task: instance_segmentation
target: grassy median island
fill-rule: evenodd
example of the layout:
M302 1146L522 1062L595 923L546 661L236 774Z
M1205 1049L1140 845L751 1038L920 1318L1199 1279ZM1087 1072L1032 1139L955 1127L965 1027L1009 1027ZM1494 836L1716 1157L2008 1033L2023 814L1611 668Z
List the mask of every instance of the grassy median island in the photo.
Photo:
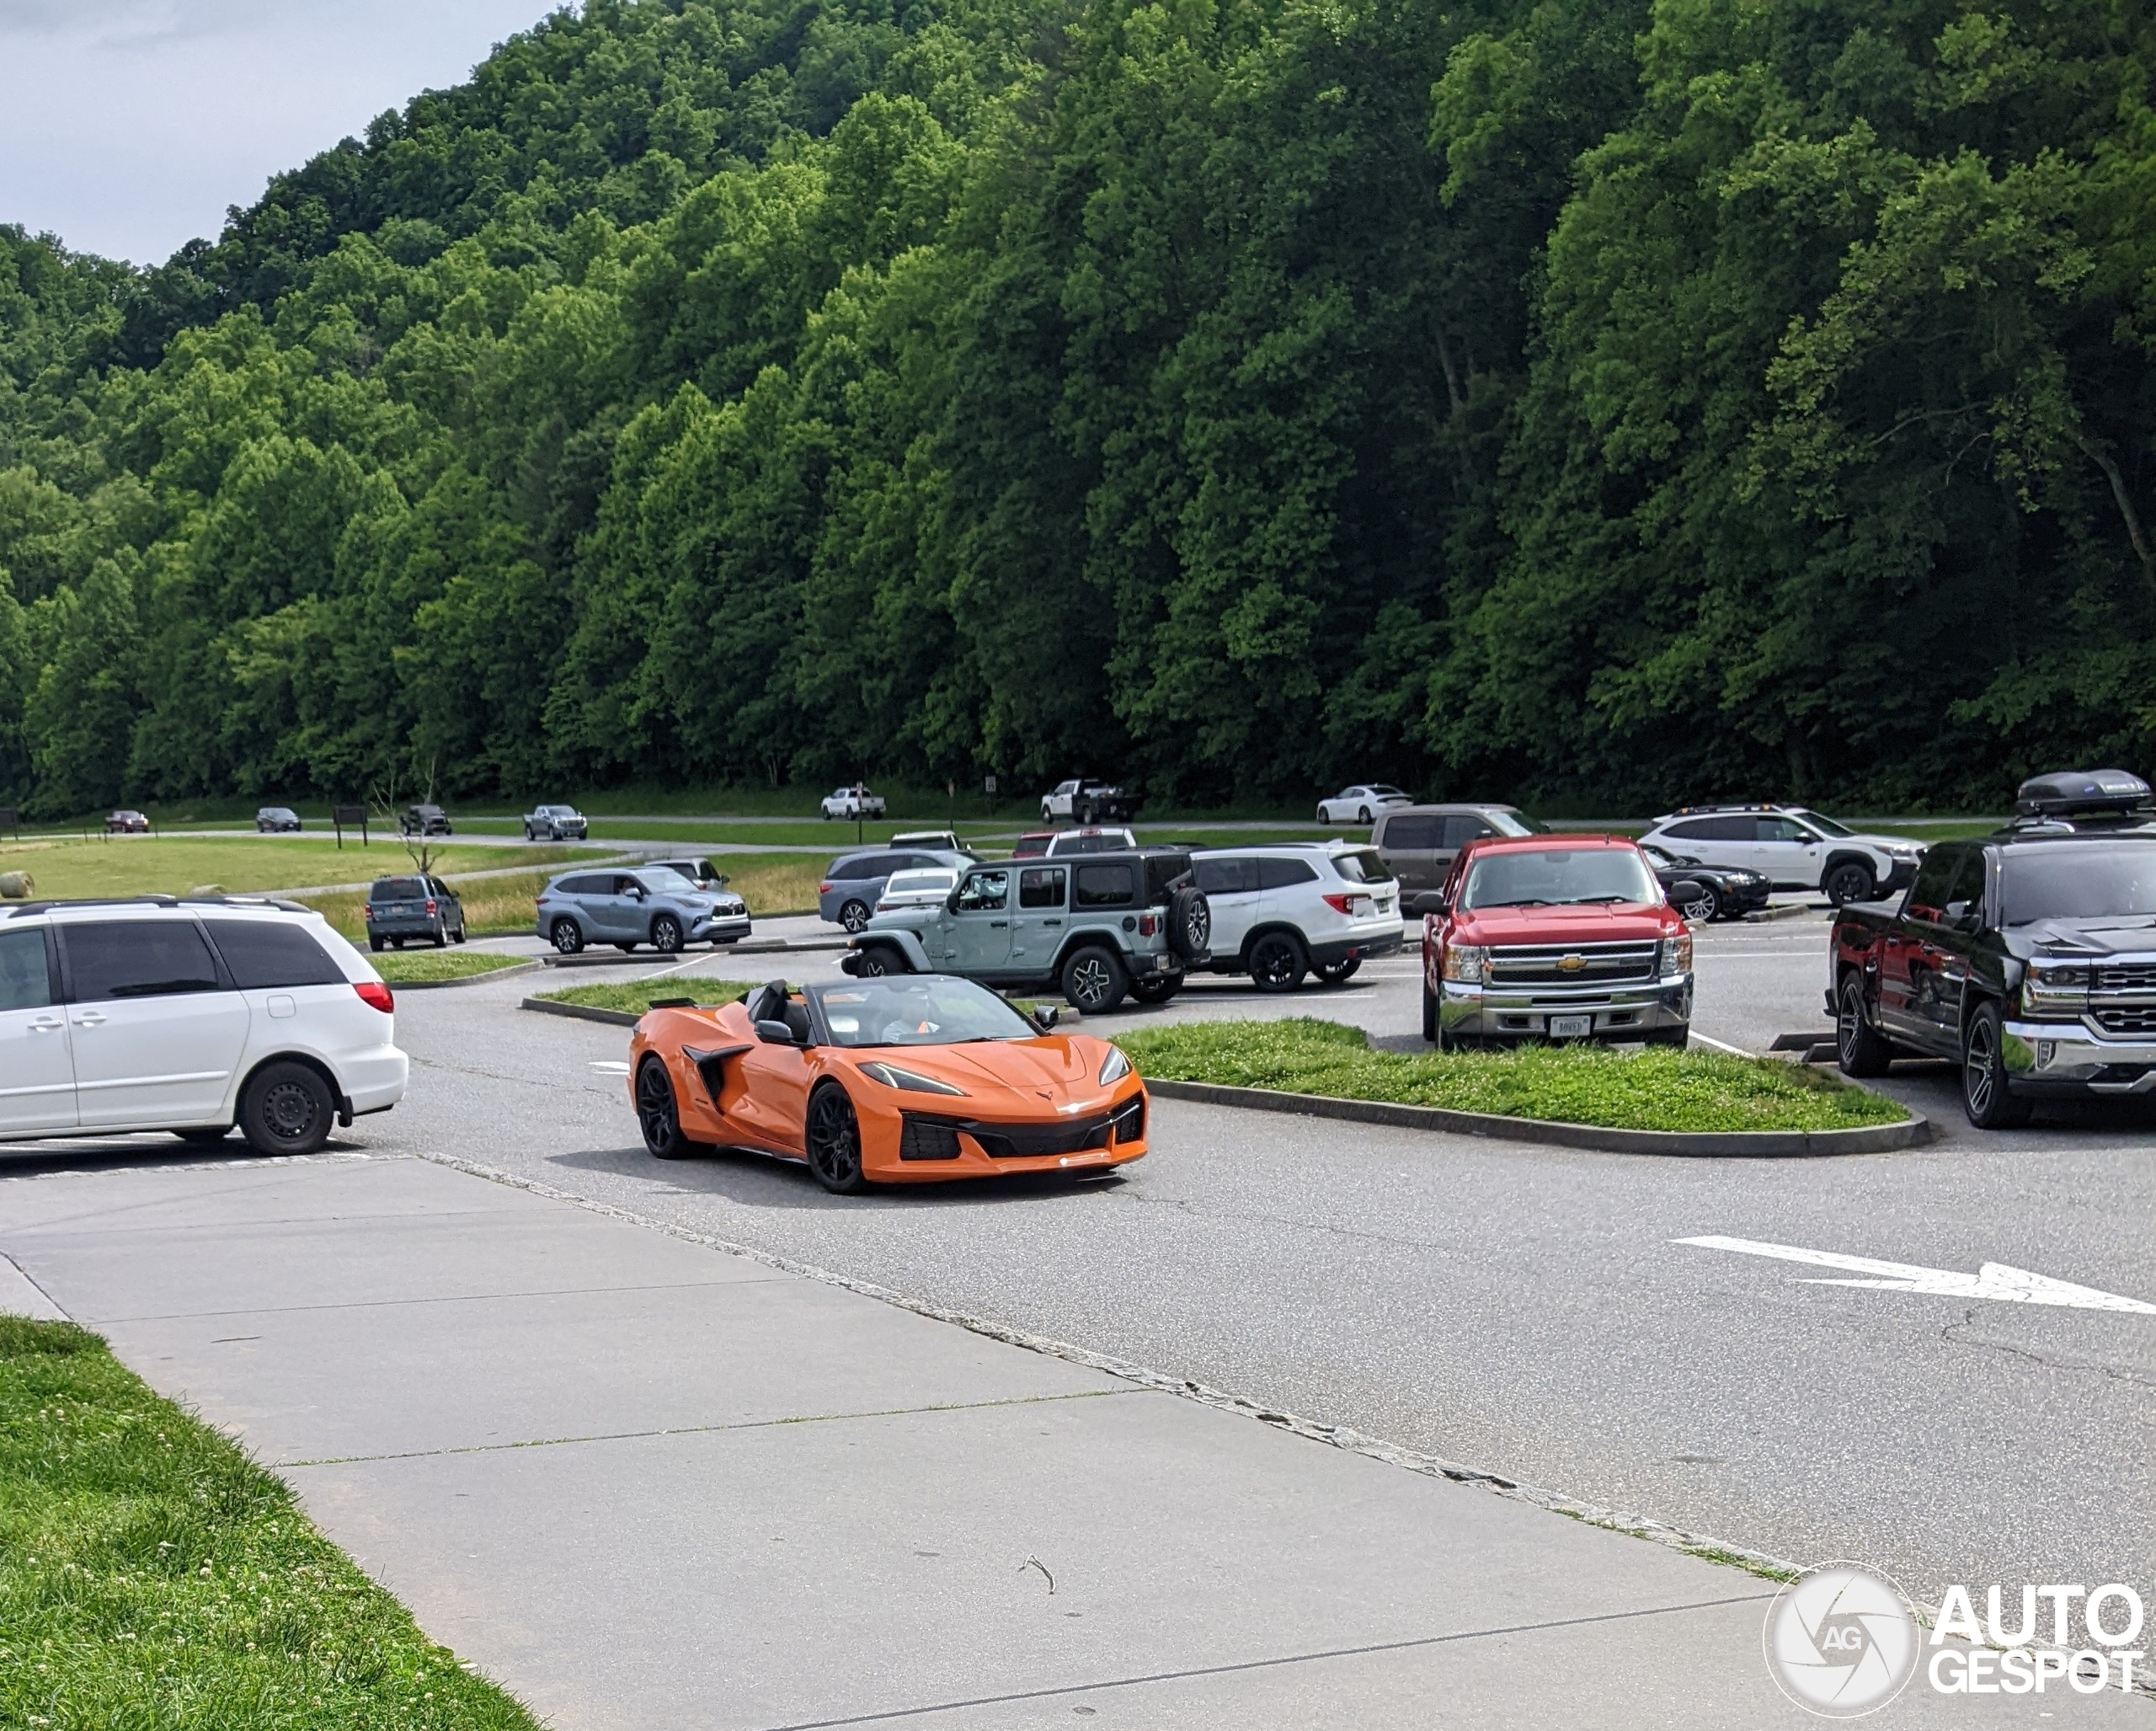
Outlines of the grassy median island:
M456 948L387 950L369 956L382 979L392 985L418 982L435 982L476 977L529 964L531 958Z
M739 1000L755 989L755 983L687 975L675 975L643 981L620 983L596 983L536 994L543 1001L641 1015L650 1008L654 999L693 998L698 1006L719 1006Z
M310 1525L284 1483L248 1461L236 1445L156 1395L112 1357L101 1339L72 1325L0 1317L0 1725L58 1728L156 1727L195 1731L536 1731L536 1722L516 1702L424 1638L407 1611Z
M1908 1114L1898 1103L1795 1063L1693 1050L1543 1046L1454 1055L1405 1054L1373 1049L1362 1029L1309 1018L1279 1021L1184 1023L1118 1034L1115 1039L1147 1078L1207 1082L1626 1129L1698 1132L1822 1130L1901 1122Z

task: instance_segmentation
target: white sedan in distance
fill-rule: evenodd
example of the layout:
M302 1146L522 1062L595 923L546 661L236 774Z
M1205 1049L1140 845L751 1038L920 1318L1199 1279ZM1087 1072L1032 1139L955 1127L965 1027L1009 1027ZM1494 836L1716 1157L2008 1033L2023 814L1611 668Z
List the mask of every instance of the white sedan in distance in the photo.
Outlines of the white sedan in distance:
M1397 788L1385 784L1354 785L1317 804L1317 823L1372 825L1377 814L1388 806L1412 804L1412 797Z

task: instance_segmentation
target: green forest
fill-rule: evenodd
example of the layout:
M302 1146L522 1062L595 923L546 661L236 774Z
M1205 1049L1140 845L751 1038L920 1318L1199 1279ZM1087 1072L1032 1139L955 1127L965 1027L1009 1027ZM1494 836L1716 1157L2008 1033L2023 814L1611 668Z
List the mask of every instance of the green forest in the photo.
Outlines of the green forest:
M137 270L0 227L0 794L56 817L120 799L356 793L395 776L462 797L658 783L770 786L865 774L924 783L1111 772L1181 804L1287 798L1373 776L1433 794L1652 803L1721 794L1996 809L2020 774L2101 761L2146 769L2156 730L2156 32L2133 0L587 0L504 45L462 87L425 93L291 173L163 265Z

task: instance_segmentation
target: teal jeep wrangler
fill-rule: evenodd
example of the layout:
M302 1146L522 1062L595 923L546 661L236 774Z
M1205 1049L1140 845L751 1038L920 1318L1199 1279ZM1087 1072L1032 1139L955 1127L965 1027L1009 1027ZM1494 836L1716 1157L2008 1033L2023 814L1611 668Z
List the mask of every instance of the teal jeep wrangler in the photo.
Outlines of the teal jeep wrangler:
M1209 959L1210 911L1193 879L1190 854L1180 849L1145 848L1054 860L1020 860L975 865L967 870L942 904L880 912L851 940L841 967L857 977L909 972L958 975L1001 989L1058 991L1083 1015L1114 1010L1128 994L1146 1003L1164 1002L1179 989L1188 970Z

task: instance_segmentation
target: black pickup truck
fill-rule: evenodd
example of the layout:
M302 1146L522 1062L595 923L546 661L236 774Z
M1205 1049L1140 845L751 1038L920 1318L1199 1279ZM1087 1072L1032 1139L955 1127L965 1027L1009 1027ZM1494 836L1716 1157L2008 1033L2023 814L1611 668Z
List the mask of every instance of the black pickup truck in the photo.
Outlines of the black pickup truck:
M2156 816L2147 783L2121 771L2040 777L2022 785L2015 822L1989 837L1935 844L1901 901L1844 907L1833 925L1827 1007L1835 1017L1840 1069L1854 1077L1879 1076L1896 1057L1946 1058L1960 1066L1966 1114L1977 1128L2008 1128L2025 1121L2036 1098L2143 1095L2156 1091Z

